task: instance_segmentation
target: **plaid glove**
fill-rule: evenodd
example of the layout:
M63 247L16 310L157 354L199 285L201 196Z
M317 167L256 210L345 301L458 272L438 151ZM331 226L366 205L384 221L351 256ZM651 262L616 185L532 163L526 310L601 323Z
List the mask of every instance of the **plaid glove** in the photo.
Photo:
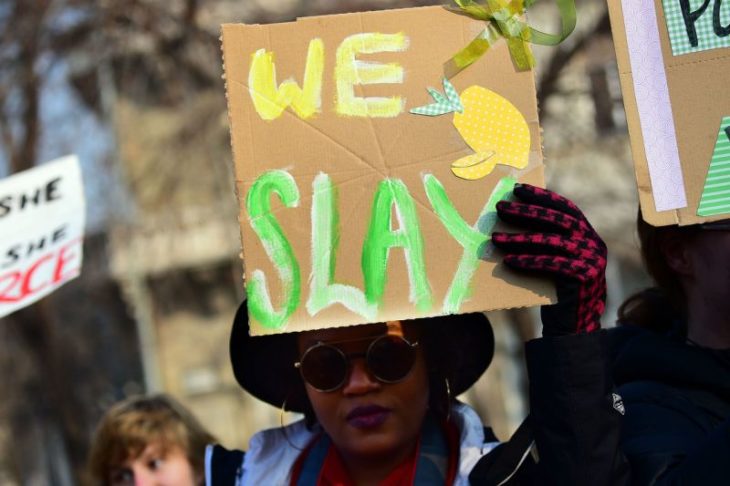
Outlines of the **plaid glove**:
M600 318L605 308L606 291L605 274L607 251L605 244L576 205L569 200L553 192L526 184L517 184L514 189L514 195L518 201L502 201L497 204L497 211L500 218L507 223L525 228L530 232L515 234L496 232L492 234L492 243L505 252L504 263L515 269L551 276L556 282L558 303L541 308L544 336L556 336L594 331L600 328Z

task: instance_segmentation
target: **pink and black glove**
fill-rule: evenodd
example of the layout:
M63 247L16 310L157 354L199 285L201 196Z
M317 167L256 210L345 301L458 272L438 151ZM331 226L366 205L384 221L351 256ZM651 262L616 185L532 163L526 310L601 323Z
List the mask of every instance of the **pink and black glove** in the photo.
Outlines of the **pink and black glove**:
M513 191L517 201L502 201L497 204L497 211L500 218L507 223L524 228L529 232L516 234L496 232L492 233L492 241L496 247L504 251L504 263L515 269L551 276L556 283L558 303L542 307L543 336L555 336L590 332L600 328L600 318L605 308L606 291L605 274L607 251L605 244L576 205L569 200L553 192L526 184L517 184Z

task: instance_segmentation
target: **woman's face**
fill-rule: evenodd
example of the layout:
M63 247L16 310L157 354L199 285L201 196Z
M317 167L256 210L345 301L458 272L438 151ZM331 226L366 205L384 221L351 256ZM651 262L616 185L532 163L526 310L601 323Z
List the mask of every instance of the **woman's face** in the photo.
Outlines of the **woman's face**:
M306 391L318 420L342 455L367 458L407 453L415 446L428 405L429 388L427 369L422 349L417 346L415 363L405 378L397 383L384 383L378 380L366 366L364 354L374 339L386 333L386 325L375 324L335 329L326 329L302 333L297 340L300 354L319 342L332 343L350 357L350 370L342 387L332 392L320 392L305 382ZM418 341L417 326L403 326L406 339L411 342Z

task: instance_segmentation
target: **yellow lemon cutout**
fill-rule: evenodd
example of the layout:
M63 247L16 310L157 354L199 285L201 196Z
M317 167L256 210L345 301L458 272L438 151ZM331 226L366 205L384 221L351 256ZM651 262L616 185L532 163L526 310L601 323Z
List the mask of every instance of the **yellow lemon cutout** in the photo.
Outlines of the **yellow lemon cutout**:
M479 86L471 86L463 91L460 96L463 112L455 112L453 122L463 139L476 153L458 160L452 163L452 172L459 177L471 180L481 178L489 174L497 164L508 165L522 170L528 164L530 145L530 136L528 124L517 108L505 98L492 91Z
M458 177L468 180L475 180L483 177L490 173L494 168L496 164L495 153L494 151L483 153L477 153L463 157L452 163L451 168L452 172Z
M410 109L411 114L438 116L454 112L453 123L464 140L475 153L451 163L452 171L457 177L470 180L475 180L490 174L497 164L511 166L522 170L528 165L530 145L530 134L528 125L524 117L514 105L505 98L492 91L479 86L470 86L459 95L448 79L443 78L444 94L432 88L427 90L436 102Z

